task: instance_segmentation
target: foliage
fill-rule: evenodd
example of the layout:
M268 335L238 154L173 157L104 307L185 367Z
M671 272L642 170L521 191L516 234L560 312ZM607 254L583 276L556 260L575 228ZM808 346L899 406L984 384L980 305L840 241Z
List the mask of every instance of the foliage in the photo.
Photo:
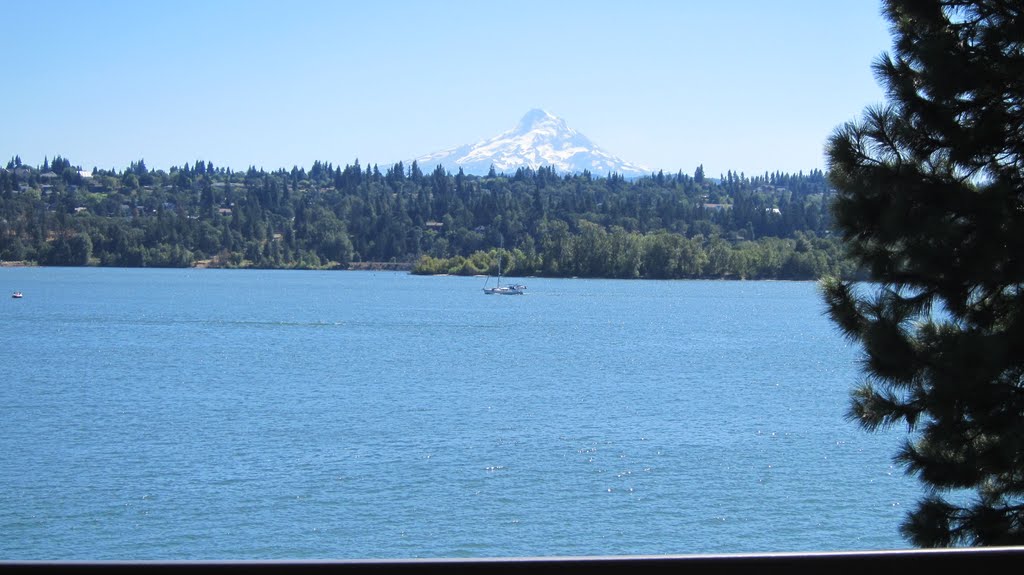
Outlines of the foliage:
M894 37L894 55L881 57L874 69L888 92L888 105L867 109L862 120L839 127L827 146L831 177L838 190L834 217L852 255L876 283L860 288L833 279L822 284L834 323L864 348L867 381L854 392L850 416L868 429L905 422L912 434L896 458L930 490L909 515L901 529L918 546L1024 545L1024 234L1024 47L1024 14L1020 3L991 0L888 0L885 9Z
M316 161L310 169L230 171L203 160L165 171L149 169L141 159L122 172L95 169L87 175L58 155L43 170L26 167L16 157L0 175L0 257L54 265L169 266L201 265L230 267L329 268L369 262L416 262L417 273L483 274L496 272L496 246L507 245L506 272L524 275L660 278L724 277L812 279L827 273L849 276L854 272L831 235L829 207L832 192L822 171L801 174L766 173L752 178L731 171L717 180L705 177L701 166L695 175L658 173L628 181L616 173L597 178L590 174L560 175L548 168L480 177L397 164L381 172L377 166L337 165Z

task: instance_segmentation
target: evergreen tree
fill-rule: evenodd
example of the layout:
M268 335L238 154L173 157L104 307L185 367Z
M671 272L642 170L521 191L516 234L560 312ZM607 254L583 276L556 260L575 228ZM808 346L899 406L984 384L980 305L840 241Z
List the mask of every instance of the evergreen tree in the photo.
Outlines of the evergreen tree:
M836 221L851 254L875 283L857 287L830 279L822 284L832 320L864 349L867 381L854 392L849 415L868 430L905 422L911 434L896 459L929 490L903 523L902 533L918 546L1024 545L1024 137L1024 4L997 0L886 0L885 10L894 38L894 51L875 62L875 72L887 91L888 105L866 109L862 120L838 128L826 147L832 180L839 192L833 208Z

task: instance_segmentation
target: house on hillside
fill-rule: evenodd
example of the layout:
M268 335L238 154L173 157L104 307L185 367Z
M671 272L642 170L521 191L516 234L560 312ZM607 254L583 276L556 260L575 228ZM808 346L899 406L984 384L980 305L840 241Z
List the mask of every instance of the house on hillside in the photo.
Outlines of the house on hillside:
M702 203L705 210L721 211L733 208L731 204L708 203Z

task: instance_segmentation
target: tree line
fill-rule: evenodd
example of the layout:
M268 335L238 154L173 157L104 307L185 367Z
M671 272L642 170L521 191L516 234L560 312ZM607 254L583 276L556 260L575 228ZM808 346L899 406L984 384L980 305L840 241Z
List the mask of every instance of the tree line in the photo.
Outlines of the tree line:
M356 162L343 166L317 161L309 168L234 171L202 160L162 170L149 169L141 159L123 170L82 169L59 155L32 168L15 156L0 173L0 259L51 265L90 265L136 267L177 267L344 268L363 262L405 263L417 273L494 274L500 252L507 272L525 275L643 278L764 278L813 279L827 274L853 278L857 272L830 231L832 192L821 170L806 174L766 173L752 177L730 171L716 179L705 176L702 165L692 174L659 172L632 181L614 173L599 177L589 173L562 175L549 168L476 176L398 163L382 170Z

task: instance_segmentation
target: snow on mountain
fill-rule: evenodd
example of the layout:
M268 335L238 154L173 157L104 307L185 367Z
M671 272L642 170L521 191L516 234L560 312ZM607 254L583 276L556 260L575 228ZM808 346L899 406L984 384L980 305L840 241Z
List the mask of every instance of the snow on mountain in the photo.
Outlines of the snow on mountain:
M582 134L571 128L562 120L539 108L528 112L513 129L472 145L466 145L415 158L422 170L428 170L440 164L453 173L462 168L466 174L486 175L492 165L498 173L512 173L521 167L536 169L542 166L550 166L560 173L577 173L588 170L597 177L613 172L629 177L648 175L652 173L646 167L624 161L602 150Z

